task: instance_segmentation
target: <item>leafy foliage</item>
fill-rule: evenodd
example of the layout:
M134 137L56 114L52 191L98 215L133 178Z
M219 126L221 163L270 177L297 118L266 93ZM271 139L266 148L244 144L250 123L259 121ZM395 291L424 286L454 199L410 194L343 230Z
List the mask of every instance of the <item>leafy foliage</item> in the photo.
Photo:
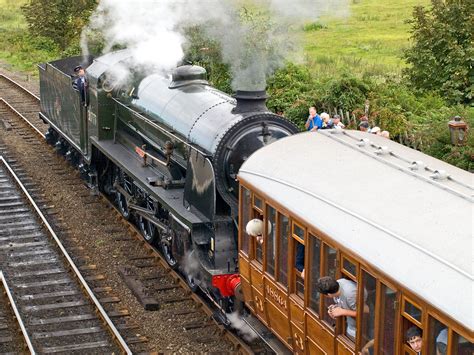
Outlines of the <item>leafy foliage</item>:
M415 7L411 21L413 46L405 51L405 58L411 66L404 71L415 88L426 90L437 90L451 102L469 104L474 101L474 76L472 70L474 63L474 47L473 43L474 23L474 3L470 0L431 0L431 8Z
M92 12L97 4L95 0L31 0L28 4L24 5L22 9L26 19L30 33L35 36L42 36L51 40L58 45L61 50L65 50L72 43L78 41L82 28L87 22Z

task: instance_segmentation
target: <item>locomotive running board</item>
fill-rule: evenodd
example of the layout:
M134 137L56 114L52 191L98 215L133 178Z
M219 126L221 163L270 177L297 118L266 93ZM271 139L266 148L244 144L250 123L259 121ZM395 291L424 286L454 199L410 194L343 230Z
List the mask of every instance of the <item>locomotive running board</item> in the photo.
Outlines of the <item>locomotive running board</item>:
M256 332L261 340L273 351L277 354L291 355L293 353L261 322L257 318L250 314L241 318L250 328Z

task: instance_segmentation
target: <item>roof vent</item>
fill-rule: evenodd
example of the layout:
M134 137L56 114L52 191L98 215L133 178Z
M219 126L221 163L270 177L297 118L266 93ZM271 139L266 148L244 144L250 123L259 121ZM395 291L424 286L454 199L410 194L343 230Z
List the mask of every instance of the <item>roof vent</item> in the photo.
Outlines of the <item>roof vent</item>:
M365 138L361 139L358 143L357 141L357 145L360 147L363 147L370 144L370 140L368 138Z
M419 170L423 170L425 169L425 165L423 161L414 161L409 168L410 169L415 171Z
M446 171L444 170L435 170L433 174L432 173L431 178L435 180L442 181L448 179L448 175Z
M172 81L169 87L170 89L177 88L193 84L209 85L207 79L207 74L206 70L202 67L193 65L185 65L176 68L172 73Z
M388 147L386 146L382 146L378 148L375 152L375 154L380 155L389 155L390 153L390 151Z

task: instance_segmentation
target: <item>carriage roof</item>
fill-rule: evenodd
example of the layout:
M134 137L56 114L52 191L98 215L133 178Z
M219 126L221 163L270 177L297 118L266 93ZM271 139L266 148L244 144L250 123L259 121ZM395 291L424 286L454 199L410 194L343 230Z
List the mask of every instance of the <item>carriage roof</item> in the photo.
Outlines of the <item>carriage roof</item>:
M473 286L473 175L441 161L382 137L358 131L326 130L299 134L277 141L255 152L241 167L239 177L256 190L262 192L303 220L306 224L314 226L438 308L470 329L474 329Z

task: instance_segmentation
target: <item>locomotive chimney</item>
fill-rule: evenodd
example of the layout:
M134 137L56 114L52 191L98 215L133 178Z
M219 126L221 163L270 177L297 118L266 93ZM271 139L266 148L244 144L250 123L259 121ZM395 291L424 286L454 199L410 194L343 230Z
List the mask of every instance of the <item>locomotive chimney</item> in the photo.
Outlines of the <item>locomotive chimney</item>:
M266 106L266 100L268 97L265 90L255 91L248 91L238 90L234 96L237 101L237 106L231 111L234 113L259 112L264 112L269 110Z

